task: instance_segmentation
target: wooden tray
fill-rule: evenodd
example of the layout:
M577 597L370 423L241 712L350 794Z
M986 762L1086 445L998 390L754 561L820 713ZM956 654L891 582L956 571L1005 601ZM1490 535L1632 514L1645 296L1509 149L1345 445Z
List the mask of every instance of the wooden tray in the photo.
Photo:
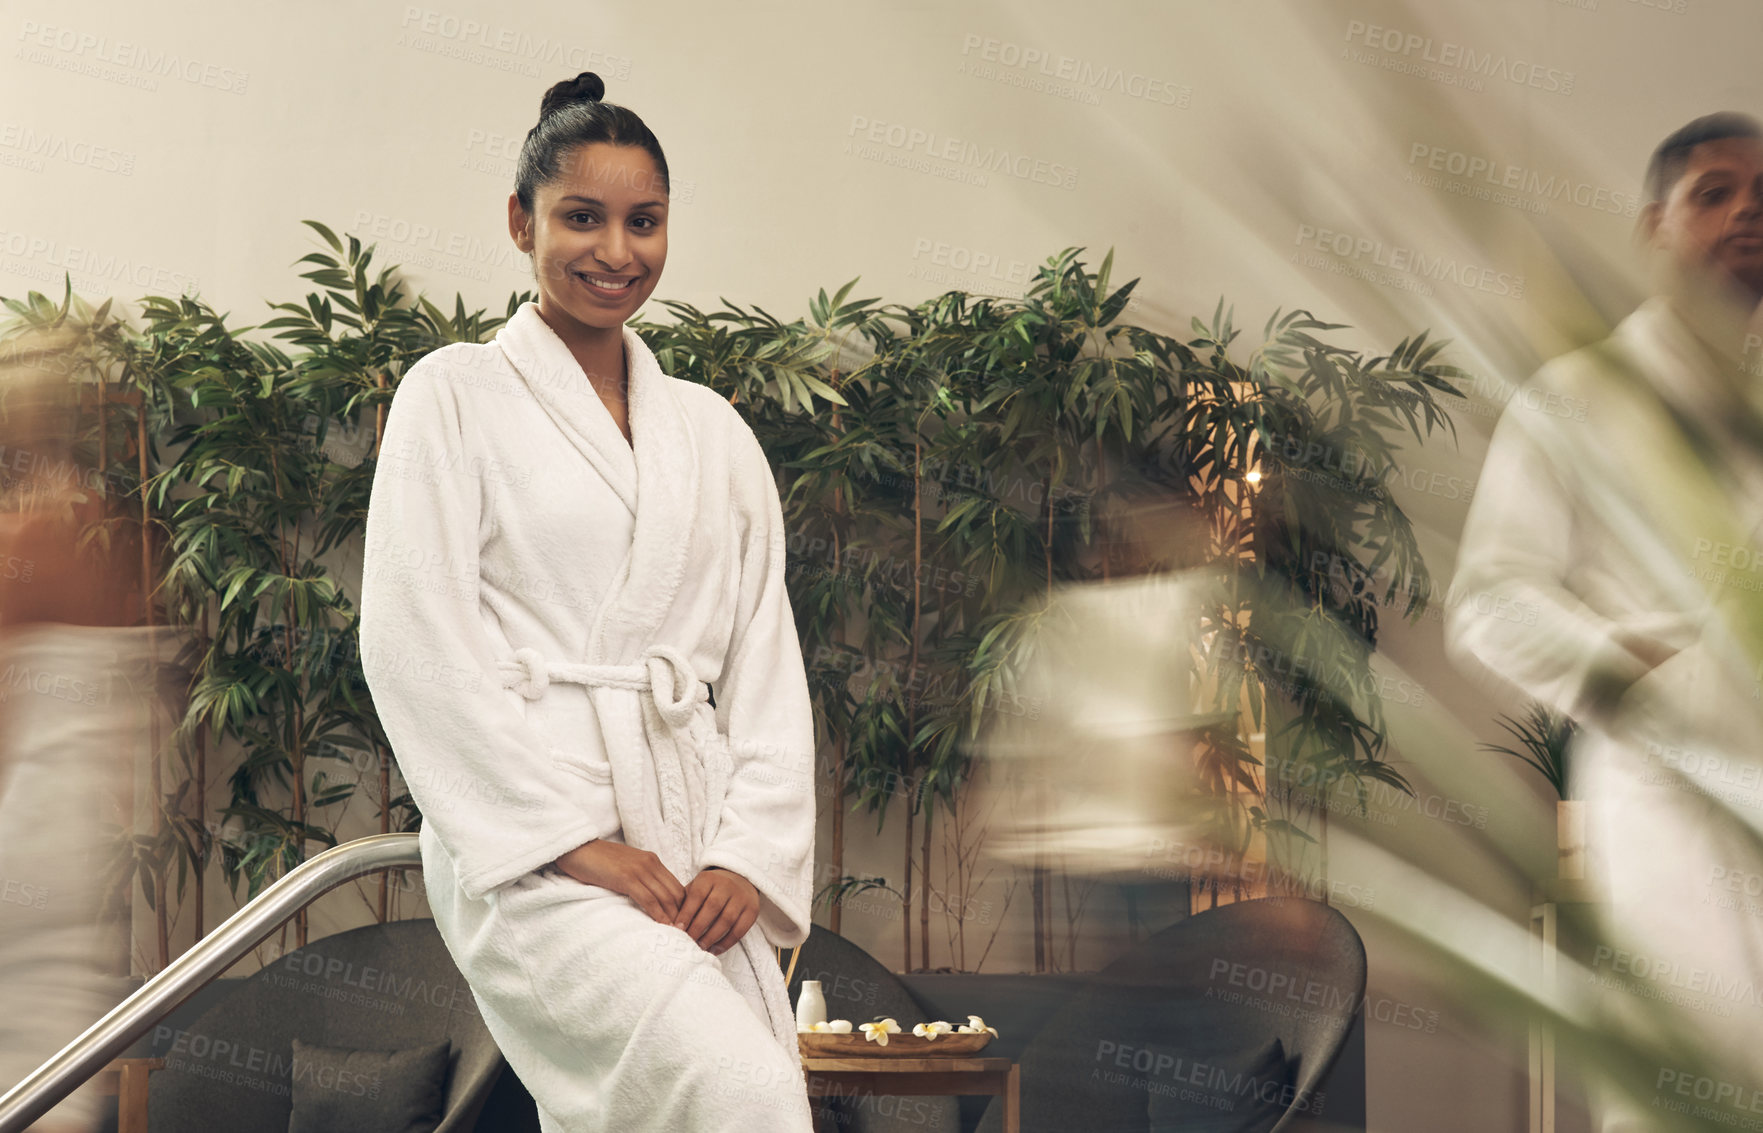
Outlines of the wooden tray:
M970 1055L984 1048L994 1037L989 1032L971 1033L943 1033L932 1040L905 1031L889 1035L887 1046L870 1040L861 1032L844 1034L820 1032L797 1032L799 1053L805 1057L847 1057L860 1056L920 1058L942 1056L952 1057Z

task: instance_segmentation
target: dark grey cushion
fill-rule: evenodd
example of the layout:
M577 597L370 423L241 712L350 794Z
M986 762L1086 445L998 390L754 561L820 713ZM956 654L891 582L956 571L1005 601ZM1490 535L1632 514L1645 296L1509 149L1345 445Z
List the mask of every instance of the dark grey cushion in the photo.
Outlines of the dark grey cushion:
M1149 1133L1251 1133L1271 1127L1292 1101L1291 1068L1279 1038L1275 1038L1258 1049L1218 1053L1150 1041L1144 1045L1147 1056L1134 1057L1130 1072L1140 1079L1148 1096Z
M448 1040L404 1050L384 1051L319 1046L292 1039L292 1108L288 1133L432 1133L442 1118L450 1048Z
M167 1065L152 1074L148 1106L152 1133L286 1133L291 1109L291 1042L295 1037L326 1047L354 1049L408 1049L451 1040L446 1113L436 1133L472 1133L494 1085L505 1076L511 1093L521 1092L477 1010L476 1002L430 919L416 919L361 927L326 937L276 959L192 1016L155 1028L145 1056L164 1057ZM536 1111L524 1126L502 1121L482 1127L500 1133L537 1129Z

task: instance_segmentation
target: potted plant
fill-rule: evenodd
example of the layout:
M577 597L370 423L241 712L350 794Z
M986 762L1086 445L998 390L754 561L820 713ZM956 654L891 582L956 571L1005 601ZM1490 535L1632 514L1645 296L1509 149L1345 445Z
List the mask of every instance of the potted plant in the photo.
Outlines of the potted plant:
M1482 744L1483 750L1513 756L1538 771L1557 794L1557 877L1562 880L1583 881L1587 876L1587 841L1585 800L1569 798L1569 759L1572 741L1579 729L1575 721L1554 709L1534 702L1520 718L1502 713L1499 723L1513 738L1513 745Z

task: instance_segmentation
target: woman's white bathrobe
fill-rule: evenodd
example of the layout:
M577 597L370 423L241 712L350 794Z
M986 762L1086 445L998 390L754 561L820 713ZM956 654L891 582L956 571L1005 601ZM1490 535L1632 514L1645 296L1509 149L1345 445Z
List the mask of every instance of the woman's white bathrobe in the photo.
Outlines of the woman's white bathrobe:
M811 1125L785 984L770 946L796 946L809 935L815 813L813 724L800 646L784 585L785 535L777 489L764 453L739 413L713 390L666 375L640 336L624 327L632 442L628 444L570 351L527 302L489 344L452 344L423 357L401 380L388 415L366 521L360 632L365 673L402 773L419 808L426 886L435 921L510 1063L536 1099L547 1131L809 1130ZM655 922L626 896L573 880L549 863L594 838L652 850L683 884L712 865L749 879L762 895L759 920L737 946L713 957L681 930Z
M1551 398L1513 399L1494 433L1462 539L1446 634L1454 653L1578 720L1585 730L1570 762L1573 791L1591 806L1592 883L1602 899L1602 949L1583 959L1596 982L1587 987L1600 1007L1649 1035L1673 1025L1706 1043L1720 1065L1661 1066L1661 1101L1676 1102L1675 1085L1706 1076L1763 1089L1763 758L1763 694L1757 662L1763 638L1763 444L1735 431L1731 388L1666 300L1655 297L1626 319L1605 343L1559 358L1540 371L1534 384ZM1678 652L1651 671L1616 639L1622 633L1653 639ZM1650 1113L1614 1104L1601 1126L1610 1132L1653 1128Z

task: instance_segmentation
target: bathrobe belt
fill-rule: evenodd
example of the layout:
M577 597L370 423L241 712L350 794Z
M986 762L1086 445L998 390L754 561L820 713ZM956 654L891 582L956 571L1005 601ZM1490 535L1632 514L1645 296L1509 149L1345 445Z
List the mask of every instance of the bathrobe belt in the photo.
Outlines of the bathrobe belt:
M504 687L512 688L531 701L542 697L551 681L651 692L656 709L667 724L674 729L686 729L698 702L707 701L714 706L709 684L699 680L685 655L666 645L654 645L645 650L643 664L618 665L547 661L538 650L529 647L516 650L512 661L498 662Z
M715 702L708 684L699 680L685 655L669 646L654 645L645 650L642 664L606 665L547 661L535 648L516 649L513 660L499 663L503 686L515 689L529 701L542 697L552 680L649 692L659 717L674 734L673 743L677 753L680 738L689 733L698 701ZM713 837L730 772L726 752L699 767L686 760L668 768L665 761L656 761L664 798L672 796L673 804L663 808L663 835L668 841L652 845L681 880L695 875L698 856ZM760 988L768 1024L786 1046L792 1020L790 1003L782 981L761 979L762 970L776 974L775 960L761 932L748 932L738 945L747 960L750 979ZM686 816L687 832L665 821L668 812ZM692 816L690 801L697 801L701 813Z
M498 662L502 683L531 701L542 697L553 680L644 693L662 734L651 736L650 760L659 794L653 814L640 806L630 814L620 810L628 841L655 851L681 876L690 876L702 851L715 835L731 769L726 746L715 741L718 732L697 711L702 702L714 703L707 684L699 680L683 652L658 643L645 649L641 663L624 665L547 661L536 648L516 649L513 660Z

